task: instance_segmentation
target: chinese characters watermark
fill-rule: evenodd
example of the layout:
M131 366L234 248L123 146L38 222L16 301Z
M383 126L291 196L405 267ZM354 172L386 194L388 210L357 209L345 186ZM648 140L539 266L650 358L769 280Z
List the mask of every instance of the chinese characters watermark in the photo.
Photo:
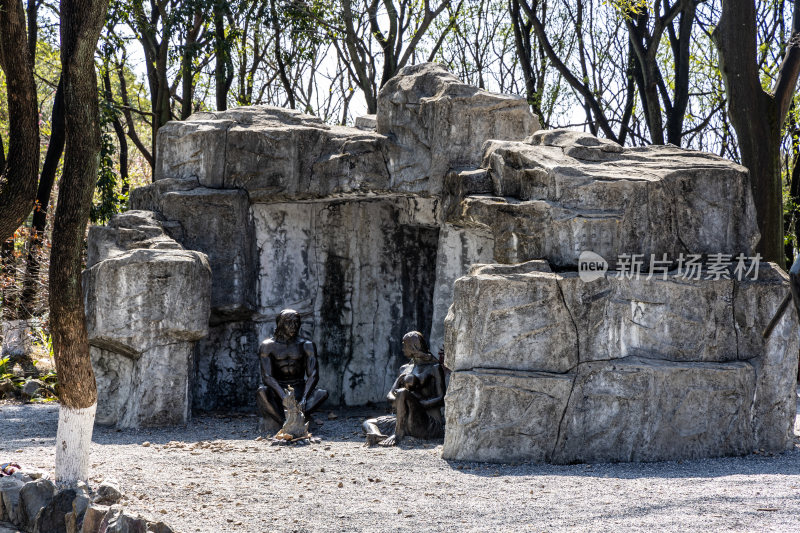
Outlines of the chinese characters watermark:
M742 253L737 255L717 253L705 255L680 253L676 258L671 258L665 253L660 255L632 254L625 253L618 256L615 264L616 268L612 275L618 279L645 280L659 279L666 280L672 271L672 279L695 280L726 280L735 279L740 281L744 279L757 280L762 257L758 253L754 256L747 256ZM602 256L590 251L585 251L580 254L578 262L579 278L586 282L590 282L605 276L608 269L608 263Z

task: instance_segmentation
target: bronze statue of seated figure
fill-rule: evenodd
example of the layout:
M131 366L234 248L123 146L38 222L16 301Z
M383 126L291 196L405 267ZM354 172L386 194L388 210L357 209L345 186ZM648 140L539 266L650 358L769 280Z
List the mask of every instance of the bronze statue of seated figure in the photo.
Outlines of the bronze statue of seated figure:
M303 413L306 417L317 409L328 398L328 392L317 387L319 376L315 345L312 341L300 338L300 316L298 312L290 309L284 309L277 317L274 335L260 343L259 354L262 383L257 392L257 408L262 419L261 426L262 431L278 430L285 422L283 398L292 391Z
M443 368L438 359L432 355L422 334L416 330L406 334L402 340L403 353L411 362L401 367L399 374L386 398L393 404L396 415L384 416L366 420L363 424L367 445L393 446L400 443L404 436L410 436L422 439L439 438L443 436L443 419L441 409L444 403L445 385Z

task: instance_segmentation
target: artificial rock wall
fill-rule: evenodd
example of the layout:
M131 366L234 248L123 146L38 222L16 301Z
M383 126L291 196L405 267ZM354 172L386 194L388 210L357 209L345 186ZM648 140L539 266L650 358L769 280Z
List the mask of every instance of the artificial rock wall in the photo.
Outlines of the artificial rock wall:
M490 245L479 250L445 227L443 201L446 178L452 169L478 168L482 157L481 146L489 139L522 140L539 128L523 98L489 93L466 85L437 65L427 64L406 68L382 89L376 121L359 121L360 128L333 126L295 111L268 107L247 107L219 113L197 113L184 122L171 122L159 130L154 184L132 191L130 208L152 211L168 236L184 247L206 255L211 272L209 333L194 345L191 381L191 407L202 409L252 408L259 381L257 347L262 339L272 334L276 314L288 306L305 314L302 334L315 341L319 354L321 385L330 392L329 403L352 405L382 402L402 360L400 341L405 332L416 329L431 335L434 351L442 344L442 322L447 311L451 289L436 282L443 273L449 280L464 274L475 253L489 253ZM454 239L465 242L464 257L451 255ZM89 284L87 295L105 290L101 286ZM103 312L118 313L110 301Z
M149 211L130 211L115 217L106 227L90 228L87 267L83 274L84 297L91 355L98 391L97 423L122 427L158 426L186 423L191 415L191 386L194 369L193 358L195 342L208 334L210 306L211 272L205 254L184 248L166 235L159 217Z
M762 264L757 279L684 279L674 270L665 277L631 279L610 276L585 283L575 272L552 272L546 261L532 261L516 265L479 265L455 283L455 300L447 319L447 356L452 373L446 399L447 426L443 455L451 459L489 461L541 461L561 463L670 460L746 454L756 449L780 451L792 446L798 343L798 322L793 312L787 312L766 341L761 334L787 292L787 275L772 264Z
M537 132L525 141L491 141L484 146L484 173L474 171L455 183L482 193L461 195L449 211L449 220L467 235L479 228L483 241L493 243L492 265L479 265L455 281L451 307L445 323L445 351L452 373L445 402L446 428L444 458L485 461L543 461L556 463L665 460L743 454L759 448L779 452L792 445L798 346L798 322L794 312L787 312L767 341L760 335L789 289L787 275L773 264L761 263L755 272L736 272L738 254L749 259L758 240L748 174L743 167L711 155L668 147L627 148L580 133L558 130ZM611 272L593 281L583 281L576 269L581 251L592 251L607 259ZM677 269L680 256L703 255L706 270L689 274ZM632 270L618 278L613 270L627 268L618 258L637 253L644 264L638 277ZM708 274L714 257L731 261L722 273ZM665 261L666 280L661 271L648 272L651 256Z
M187 393L173 410L251 408L258 383L258 342L272 333L275 315L288 306L305 313L303 334L318 345L322 386L331 392L329 402L353 405L382 401L402 361L400 338L414 328L429 336L434 353L445 340L448 365L453 369L446 405L445 457L499 461L527 459L553 461L636 460L742 453L755 446L778 449L787 444L786 424L792 412L794 377L784 371L797 363L796 318L788 313L768 343L760 345L754 333L765 325L787 285L783 274L768 266L758 283L685 284L675 279L649 284L603 279L586 285L573 273L582 250L598 252L614 267L619 254L751 254L758 238L746 169L713 155L666 147L626 148L585 134L563 130L541 131L522 98L491 94L463 84L435 64L407 67L381 90L376 118L359 120L356 128L335 127L294 111L264 107L195 114L186 121L169 123L159 131L155 183L132 191L131 208L148 211L171 241L206 258L209 272L207 335L192 336ZM132 359L125 343L110 342L90 320L95 369ZM97 296L107 290L89 276L86 291L98 315L124 313L127 295ZM104 421L120 423L121 388L111 379L97 382L109 412ZM126 229L115 218L107 232L124 241ZM477 263L499 263L463 277ZM99 265L115 258L99 251ZM708 410L705 423L694 414Z

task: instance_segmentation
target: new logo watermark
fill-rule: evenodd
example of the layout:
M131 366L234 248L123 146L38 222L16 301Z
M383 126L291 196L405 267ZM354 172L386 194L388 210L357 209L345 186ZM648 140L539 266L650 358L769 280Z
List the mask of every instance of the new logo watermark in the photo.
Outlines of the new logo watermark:
M680 254L675 258L669 258L667 253L658 257L654 254L649 254L649 261L646 254L638 254L622 253L616 259L614 277L637 280L642 279L650 280L656 277L666 281L669 275L678 279L693 280L749 279L757 281L761 257L759 253L752 257L741 254L737 256L718 253L705 255L697 254ZM578 260L578 271L580 279L586 283L605 277L608 270L608 262L600 255L591 251L582 251Z
M590 282L604 277L608 269L608 263L603 257L598 254L591 251L584 251L579 255L578 266L578 270L580 279L585 282Z

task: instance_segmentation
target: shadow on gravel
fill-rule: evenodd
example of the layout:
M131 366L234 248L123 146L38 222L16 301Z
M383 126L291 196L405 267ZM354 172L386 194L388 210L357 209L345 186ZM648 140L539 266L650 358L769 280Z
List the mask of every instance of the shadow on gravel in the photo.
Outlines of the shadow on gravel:
M20 449L31 447L54 446L58 420L58 404L29 404L5 403L0 406L0 449L4 451Z
M177 442L189 445L201 442L224 441L230 443L243 443L252 442L260 436L265 439L269 435L260 435L257 430L258 422L257 416L245 413L197 413L188 425L162 428L120 429L95 425L92 441L96 445L119 445L140 446L147 441L154 446ZM58 420L58 405L11 404L0 406L0 453L33 447L54 447ZM321 438L324 443L350 443L360 448L364 443L364 436L360 426L367 417L377 416L375 409L340 409L335 411L327 410L312 417L310 431L313 436ZM442 444L442 440L424 441L408 438L398 448L407 450L430 449ZM364 453L370 453L365 446Z
M480 477L517 476L557 476L632 479L655 478L702 478L747 475L773 474L778 475L796 475L800 470L800 448L796 444L793 450L770 456L752 454L745 456L690 460L638 463L615 463L558 465L529 463L507 464L497 464L456 461L444 461L454 470Z
M644 463L631 463L559 465L525 463L513 464L499 464L458 461L441 461L455 471L478 477L518 476L552 476L631 479L654 478L700 478L766 474L795 475L800 471L800 447L796 444L793 450L772 456L756 455L709 459ZM249 414L214 414L203 413L195 415L189 425L164 428L151 428L118 430L110 427L95 426L93 442L98 445L140 445L147 441L154 445L162 445L174 441L190 444L202 441L252 442L259 436L257 416ZM6 404L0 404L0 455L17 449L54 446L58 419L58 406L54 404ZM365 418L374 416L381 410L349 409L337 409L329 420L329 409L316 415L311 424L311 433L325 442L350 442L359 447L365 442L360 425ZM400 445L399 449L413 451L433 448L442 445L442 440L424 441L409 438ZM371 453L369 448L363 448L365 454Z
M796 498L792 496L778 497L770 497L770 503L768 507L758 507L751 497L731 496L717 494L712 497L705 496L677 498L674 502L652 504L626 505L623 510L615 509L598 509L592 519L594 521L618 521L622 524L630 520L632 516L644 516L655 515L674 519L673 524L668 521L659 523L659 531L675 531L680 530L680 517L685 515L687 509L702 509L713 516L716 509L740 509L738 519L740 527L731 529L743 531L748 529L741 527L741 523L749 515L757 523L767 517L773 518L777 515L792 516L790 511L796 507ZM771 531L775 529L764 527L754 530Z
M185 426L158 428L125 429L120 430L109 427L95 426L93 441L98 444L140 444L145 441L155 444L165 444L171 441L177 441L190 444L195 442L223 440L228 441L253 441L258 437L267 438L272 435L262 435L257 431L258 421L257 416L248 414L204 414L194 415L191 422ZM318 437L325 441L362 443L364 438L361 430L362 416L337 415L336 419L328 420L326 413L324 418L320 416L312 419L309 430L314 437Z

